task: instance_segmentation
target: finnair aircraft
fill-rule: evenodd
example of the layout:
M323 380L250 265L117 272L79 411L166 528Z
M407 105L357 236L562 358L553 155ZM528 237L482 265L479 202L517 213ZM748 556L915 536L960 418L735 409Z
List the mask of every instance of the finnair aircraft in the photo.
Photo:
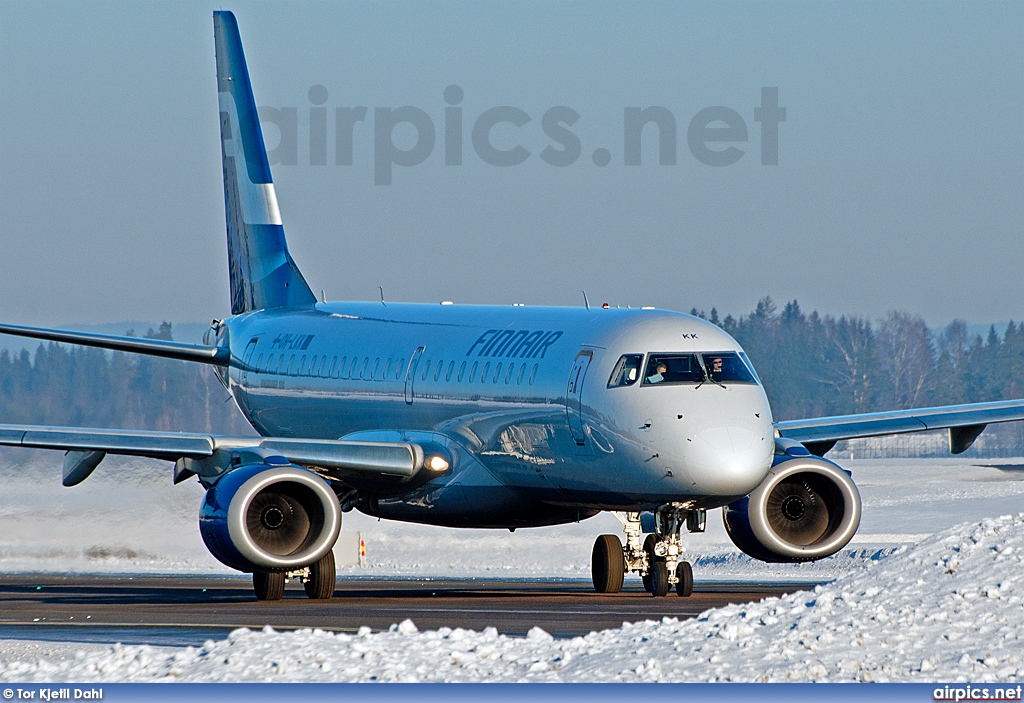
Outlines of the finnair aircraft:
M1024 400L781 422L774 422L763 387L740 345L721 329L696 317L664 310L317 302L288 250L236 21L231 12L214 12L214 22L232 315L213 322L202 345L3 325L2 333L210 364L261 438L0 424L0 444L65 451L63 485L72 486L84 481L109 453L173 461L175 484L195 476L207 491L200 510L200 532L212 555L228 566L251 574L258 599L280 599L287 579L300 579L311 598L330 598L336 585L333 552L344 513L353 509L382 518L454 527L510 529L574 522L611 510L622 522L625 537L598 535L593 551L593 585L599 593L617 592L626 572L638 572L653 596L692 593L692 567L681 558L680 532L703 532L707 510L723 506L726 530L738 548L761 561L794 562L822 559L844 548L858 528L862 501L849 473L822 456L841 439L948 428L952 453L964 452L988 424L1024 419Z

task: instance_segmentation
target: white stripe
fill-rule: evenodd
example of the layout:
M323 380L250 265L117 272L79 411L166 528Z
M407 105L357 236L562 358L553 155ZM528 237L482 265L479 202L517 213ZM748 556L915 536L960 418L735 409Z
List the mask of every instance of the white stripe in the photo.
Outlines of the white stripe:
M230 93L222 92L219 95L220 111L228 113L232 136L231 140L222 138L225 156L234 158L243 221L247 224L260 224L279 225L283 224L273 183L255 184L249 179L235 102Z

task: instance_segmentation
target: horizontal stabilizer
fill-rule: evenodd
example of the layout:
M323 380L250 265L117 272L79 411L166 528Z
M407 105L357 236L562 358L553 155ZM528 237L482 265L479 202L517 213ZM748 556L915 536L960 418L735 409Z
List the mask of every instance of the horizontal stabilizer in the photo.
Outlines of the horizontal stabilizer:
M57 342L96 347L119 351L137 353L173 359L211 364L221 366L229 366L231 362L230 351L226 348L191 344L162 340L98 334L0 324L0 333Z

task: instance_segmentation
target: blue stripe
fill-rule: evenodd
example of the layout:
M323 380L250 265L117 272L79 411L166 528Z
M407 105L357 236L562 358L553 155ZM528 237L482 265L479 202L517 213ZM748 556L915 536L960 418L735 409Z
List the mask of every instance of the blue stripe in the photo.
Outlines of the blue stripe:
M261 128L236 20L232 12L226 11L214 11L218 83L220 92L229 92L233 97L238 115L241 141L243 147L248 175L251 182L256 184L271 183L272 179Z

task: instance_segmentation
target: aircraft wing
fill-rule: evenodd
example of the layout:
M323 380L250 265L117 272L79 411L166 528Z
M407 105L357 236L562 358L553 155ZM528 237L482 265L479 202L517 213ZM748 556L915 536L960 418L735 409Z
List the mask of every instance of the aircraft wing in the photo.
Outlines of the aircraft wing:
M1024 420L1024 400L1003 401L946 406L776 422L775 427L780 436L798 441L814 454L821 456L841 440L942 429L949 429L950 453L958 454L966 450L989 424Z
M4 324L0 324L0 334L6 334L58 342L103 348L112 350L144 354L174 359L204 363L222 366L230 366L232 359L228 348L183 343L170 341L78 332Z
M207 435L203 434L18 425L0 425L0 445L62 450L68 452L64 468L64 485L75 485L87 477L106 454L137 456L180 462L175 471L176 481L184 474L214 477L229 469L231 455L248 455L253 457L282 456L292 463L333 474L352 474L405 477L413 476L424 464L424 448L414 443Z

